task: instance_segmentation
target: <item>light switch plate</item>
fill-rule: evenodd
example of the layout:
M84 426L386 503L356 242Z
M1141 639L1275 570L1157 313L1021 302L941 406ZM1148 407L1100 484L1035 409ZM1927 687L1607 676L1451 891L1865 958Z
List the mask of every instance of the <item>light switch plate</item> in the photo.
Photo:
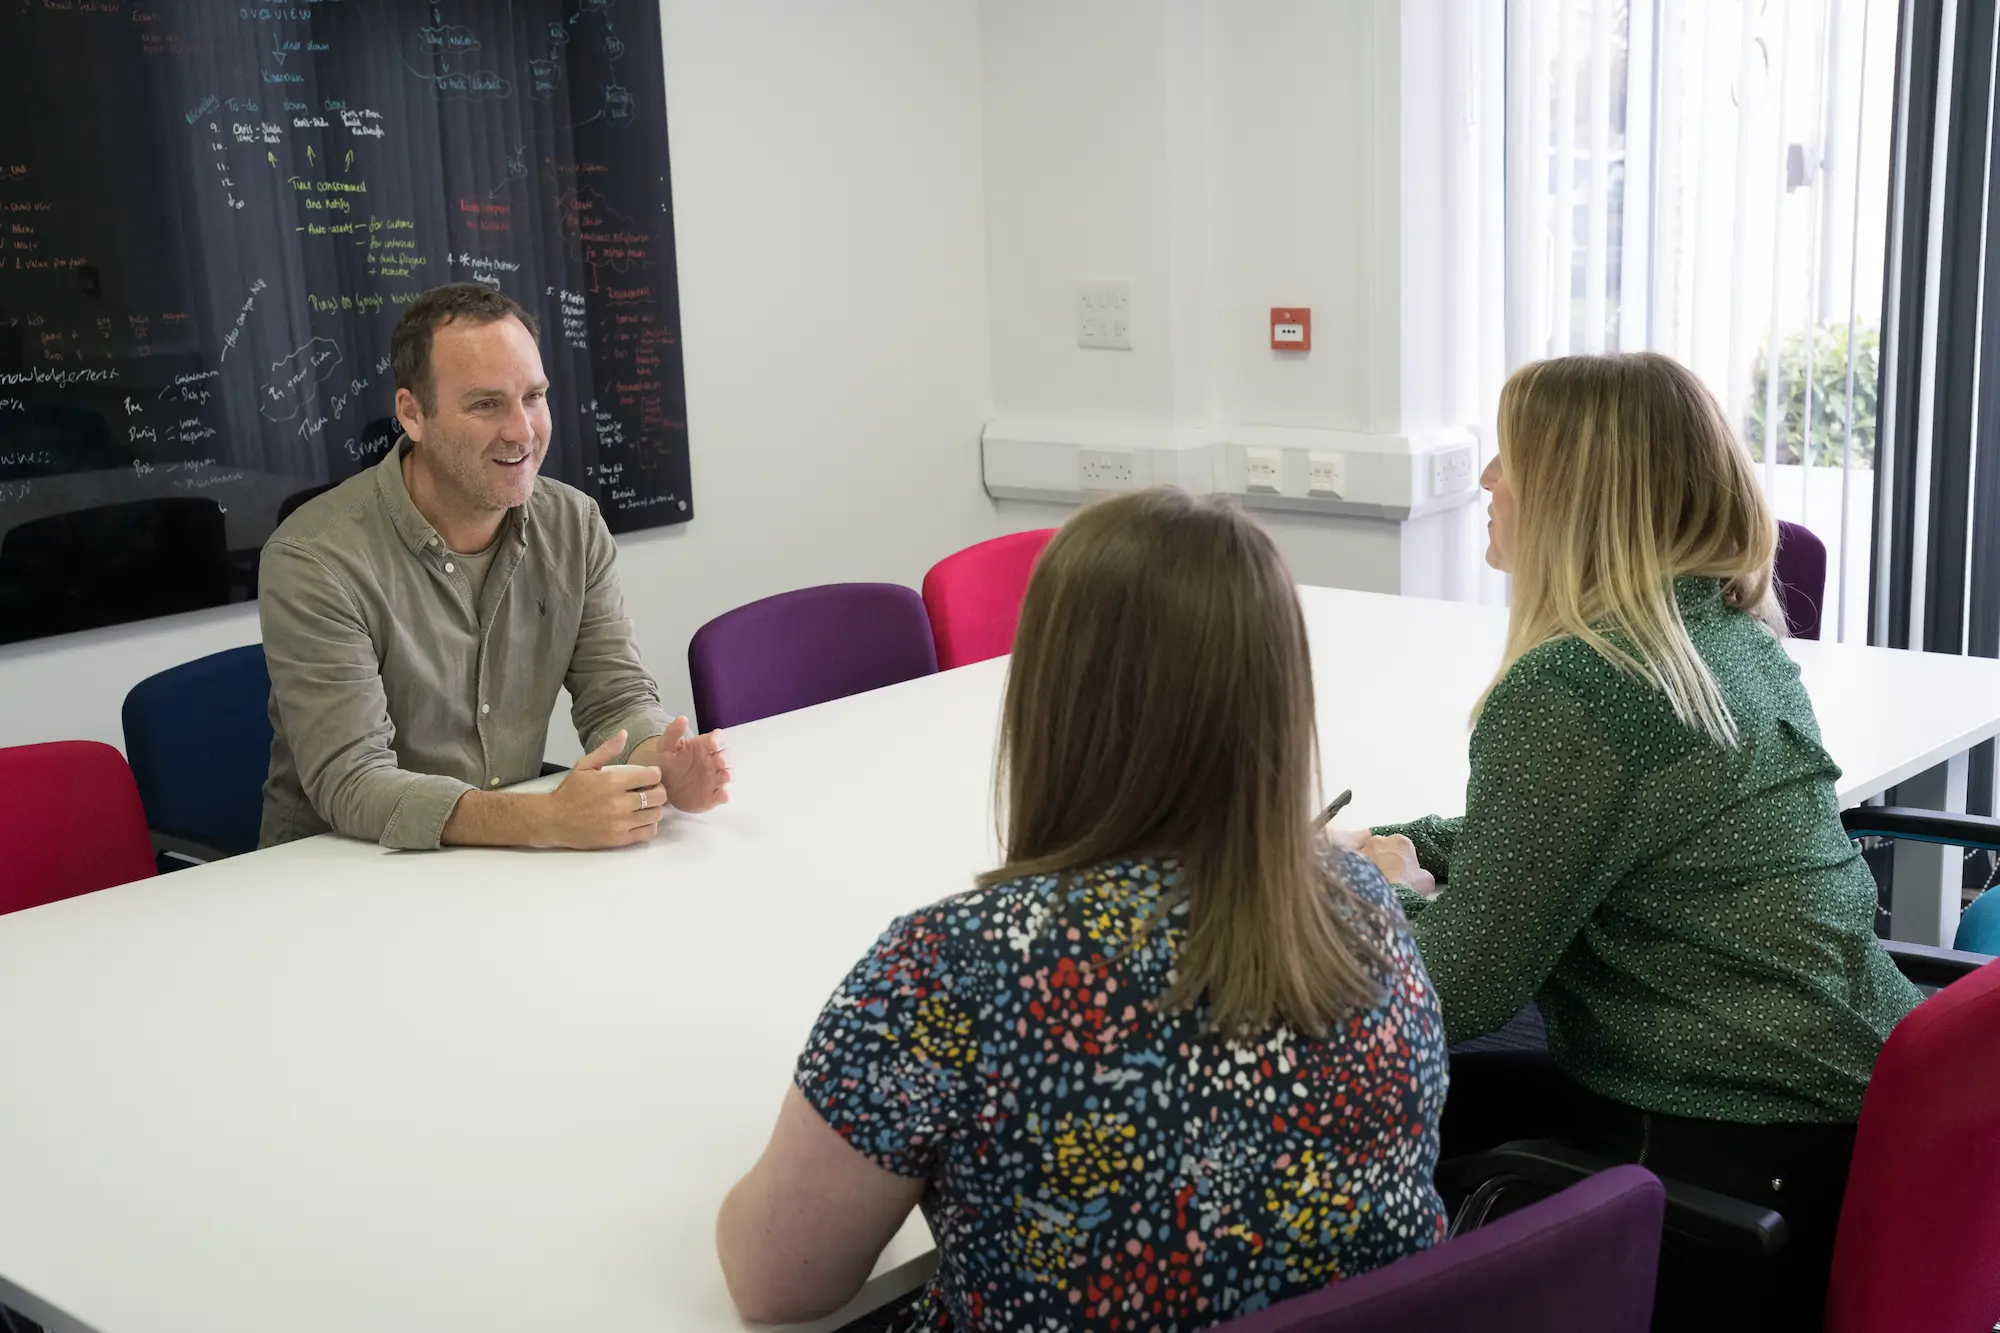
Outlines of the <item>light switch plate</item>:
M1131 283L1125 279L1079 279L1076 285L1075 320L1078 347L1116 350L1131 350Z

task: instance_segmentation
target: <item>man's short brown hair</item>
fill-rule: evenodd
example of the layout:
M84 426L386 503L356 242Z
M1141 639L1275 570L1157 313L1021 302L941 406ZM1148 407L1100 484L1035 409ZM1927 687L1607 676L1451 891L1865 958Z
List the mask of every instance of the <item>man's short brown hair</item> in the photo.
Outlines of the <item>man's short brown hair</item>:
M427 418L436 411L436 393L430 358L436 329L459 320L477 325L514 317L538 340L538 326L534 317L514 299L501 292L477 283L466 282L442 285L426 291L406 308L392 332L391 349L395 387L411 391Z

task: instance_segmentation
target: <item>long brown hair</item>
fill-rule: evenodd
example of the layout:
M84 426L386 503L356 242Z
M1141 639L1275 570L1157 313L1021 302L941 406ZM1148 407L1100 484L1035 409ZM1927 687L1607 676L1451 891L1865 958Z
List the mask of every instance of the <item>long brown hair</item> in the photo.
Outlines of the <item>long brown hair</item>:
M1500 457L1517 506L1509 635L1500 677L1525 653L1556 637L1574 635L1616 667L1662 691L1682 723L1733 749L1738 739L1734 719L1682 622L1673 589L1674 577L1693 574L1723 580L1726 601L1775 627L1782 625L1771 588L1776 528L1749 457L1713 396L1693 372L1664 355L1635 353L1564 357L1524 366L1503 387L1499 408Z
M1189 916L1165 1009L1206 1002L1212 1028L1231 1037L1259 1035L1277 1024L1318 1035L1338 1016L1377 1003L1380 944L1368 931L1382 920L1325 870L1312 822L1318 741L1307 636L1291 577L1268 535L1235 507L1160 488L1120 494L1083 508L1054 537L1037 563L1023 604L1007 686L997 765L1005 864L979 878L985 886L1022 876L1074 872L1139 854L1177 857Z

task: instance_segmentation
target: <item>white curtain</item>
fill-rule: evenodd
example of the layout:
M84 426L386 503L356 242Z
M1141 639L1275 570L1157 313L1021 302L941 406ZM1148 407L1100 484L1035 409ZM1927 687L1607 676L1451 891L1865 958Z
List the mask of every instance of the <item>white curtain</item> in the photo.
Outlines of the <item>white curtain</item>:
M1877 384L1897 16L1894 0L1507 0L1506 365L1571 353L1651 349L1677 357L1704 376L1759 460L1777 514L1815 530L1829 550L1825 637L1865 641Z

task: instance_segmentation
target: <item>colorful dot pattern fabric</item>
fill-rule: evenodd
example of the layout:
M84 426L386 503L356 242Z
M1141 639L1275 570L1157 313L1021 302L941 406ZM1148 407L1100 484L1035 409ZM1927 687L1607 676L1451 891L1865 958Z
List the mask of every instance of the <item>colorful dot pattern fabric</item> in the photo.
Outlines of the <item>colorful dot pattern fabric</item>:
M1432 1183L1446 1078L1442 1019L1391 889L1369 863L1345 854L1332 867L1355 895L1381 905L1385 960L1378 1005L1338 1020L1321 1039L1279 1028L1252 1042L1219 1039L1199 1009L1162 1013L1187 915L1172 860L1138 860L1073 875L1028 878L956 896L896 922L829 1001L798 1064L796 1082L810 1103L853 1146L887 1170L928 1181L923 1207L942 1255L938 1274L897 1326L974 1333L986 1330L1195 1330L1390 1262L1440 1239L1445 1217Z
M1754 617L1726 606L1718 580L1683 578L1675 586L1680 615L1735 718L1741 745L1731 751L1677 720L1665 696L1573 638L1556 639L1524 654L1493 692L1472 736L1465 816L1378 829L1408 834L1443 890L1430 902L1402 893L1454 1044L1500 1027L1532 998L1539 1004L1556 1064L1588 1089L1632 1106L1673 1115L1744 1123L1853 1122L1882 1041L1919 997L1875 937L1876 884L1839 822L1837 776L1794 661Z

